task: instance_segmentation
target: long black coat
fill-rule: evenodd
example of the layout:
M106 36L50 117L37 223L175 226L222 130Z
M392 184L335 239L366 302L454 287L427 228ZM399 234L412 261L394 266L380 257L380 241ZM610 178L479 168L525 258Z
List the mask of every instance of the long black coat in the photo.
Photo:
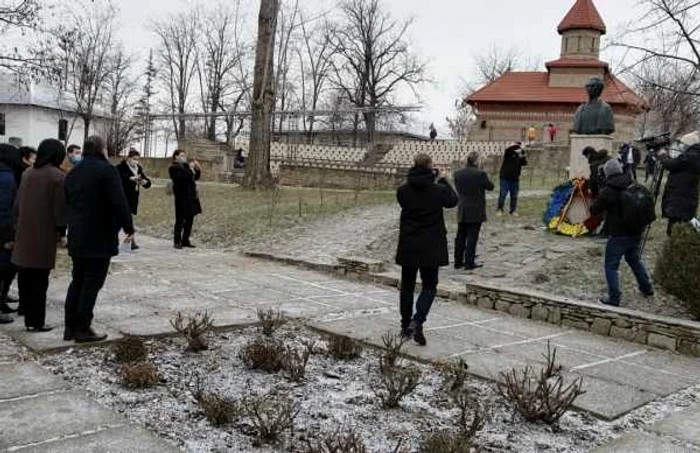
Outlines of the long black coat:
M688 221L695 217L698 208L700 181L700 145L694 145L688 149L675 159L666 159L662 161L663 167L670 172L662 199L662 212L664 217Z
M122 184L129 207L133 216L138 214L138 209L140 189L149 189L152 184L149 178L145 174L141 165L138 165L137 173L143 182L143 184L132 180L135 175L126 161L122 161L119 165L116 166L121 178Z
M414 267L434 267L445 266L449 264L449 260L443 209L455 207L459 201L456 193L445 179L441 178L435 184L435 177L430 169L412 168L409 172L407 183L401 186L397 192L397 198L401 208L399 243L396 258L396 263L403 266Z
M193 171L188 167L190 166L177 163L173 163L169 169L169 175L173 185L172 188L175 204L176 217L180 218L193 217L201 213L202 211L196 185L196 181L200 179L202 173L197 169Z
M68 247L70 255L85 258L108 258L117 255L119 246L118 233L123 229L126 234L132 235L134 231L133 221L118 172L105 158L93 155L85 155L82 161L67 174L65 180L68 232Z
M486 211L486 191L492 191L494 186L485 171L473 166L469 166L455 172L454 177L455 188L459 196L458 215L458 222L463 223L482 223L487 220Z

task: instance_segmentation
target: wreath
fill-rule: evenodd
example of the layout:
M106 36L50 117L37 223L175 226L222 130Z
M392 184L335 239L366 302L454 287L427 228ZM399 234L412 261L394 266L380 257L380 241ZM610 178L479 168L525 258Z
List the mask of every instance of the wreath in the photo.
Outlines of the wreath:
M543 218L544 223L549 230L568 236L575 238L588 234L590 232L584 223L577 224L573 224L567 221L566 216L568 209L573 198L578 194L584 195L585 179L579 178L564 183L556 187L553 191Z

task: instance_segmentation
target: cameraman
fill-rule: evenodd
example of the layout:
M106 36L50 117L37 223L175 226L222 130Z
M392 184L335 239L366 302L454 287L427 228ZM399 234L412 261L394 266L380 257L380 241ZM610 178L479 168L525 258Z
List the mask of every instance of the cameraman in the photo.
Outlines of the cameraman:
M443 209L455 207L458 203L457 195L446 179L445 175L432 168L432 159L427 154L420 154L415 157L415 166L409 170L407 181L397 190L397 199L401 207L400 229L396 261L402 268L400 304L402 335L404 338L413 336L418 345L426 346L423 327L437 292L439 266L448 266L449 260ZM421 275L422 289L416 303L416 311L414 316L414 292L418 271Z
M621 297L618 274L620 262L623 256L635 275L640 291L649 298L655 294L646 268L642 262L639 250L643 232L649 223L632 221L624 216L625 208L623 204L623 192L629 188L634 182L630 174L624 172L621 163L616 159L611 159L603 166L603 171L606 178L606 185L601 191L598 198L592 205L590 209L592 215L597 216L605 214L608 227L609 235L606 247L604 265L606 279L608 287L608 297L599 300L603 305L619 306ZM632 216L635 220L643 217L637 216Z
M517 205L519 189L519 184L522 168L528 164L522 143L518 142L505 150L504 159L500 171L500 187L498 203L498 217L503 215L506 196L510 195L510 214L517 217Z
M674 224L690 222L697 214L700 182L700 133L696 131L680 138L680 155L674 158L670 158L667 153L660 153L659 158L664 169L670 171L662 200L662 211L663 217L668 219L667 235L671 236Z

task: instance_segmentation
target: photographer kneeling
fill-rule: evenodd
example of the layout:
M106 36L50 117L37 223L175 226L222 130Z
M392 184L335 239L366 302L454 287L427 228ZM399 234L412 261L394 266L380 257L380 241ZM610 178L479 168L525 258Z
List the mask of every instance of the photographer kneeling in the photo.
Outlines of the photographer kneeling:
M601 191L598 198L593 204L590 209L592 215L598 216L605 213L609 234L605 252L605 274L608 287L608 298L600 299L600 303L612 306L619 306L621 299L618 274L620 262L623 256L635 275L640 291L649 298L655 294L645 265L641 262L640 247L643 233L646 228L655 218L653 197L647 189L635 183L629 173L624 173L622 166L617 159L607 161L603 169L606 180L606 185Z
M667 235L671 236L674 224L690 222L696 215L698 207L700 182L700 133L695 132L685 136L680 139L681 154L675 158L671 158L665 153L658 154L663 168L670 171L662 199L662 209L663 217L668 219Z

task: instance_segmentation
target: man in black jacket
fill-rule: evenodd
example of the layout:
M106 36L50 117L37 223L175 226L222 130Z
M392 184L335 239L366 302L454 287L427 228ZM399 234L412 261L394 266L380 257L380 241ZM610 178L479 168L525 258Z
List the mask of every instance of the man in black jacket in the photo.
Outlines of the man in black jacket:
M397 199L401 207L400 230L396 261L402 268L400 305L402 333L405 338L413 335L416 342L423 346L427 343L422 330L437 292L439 267L449 265L449 259L443 208L454 208L458 202L458 197L443 175L438 178L438 172L432 168L432 160L427 154L420 154L415 157L415 164L408 174L407 182L397 190ZM414 292L418 271L421 275L422 289L416 303L416 311L414 316Z
M68 232L68 250L73 262L73 278L68 290L65 306L65 325L64 341L74 340L78 342L92 342L105 340L107 335L96 334L91 327L95 303L99 292L104 284L112 257L118 255L119 245L118 233L122 230L127 234L125 242L130 242L134 233L132 218L117 170L110 164L105 155L105 143L101 137L91 137L83 144L83 161L69 172L65 180Z
M699 202L700 170L700 137L697 132L686 135L680 139L681 146L688 147L677 157L672 159L663 153L659 155L663 168L669 171L669 173L662 200L662 215L669 220L667 232L670 237L675 224L688 222L696 216Z
M476 248L482 224L486 219L486 191L491 191L495 188L485 171L478 168L479 153L471 152L467 159L467 167L454 173L454 183L459 196L458 219L458 231L455 243L455 256L454 263L455 269L465 268L470 271L483 265L475 262Z
M199 165L196 160L188 161L187 154L184 150L176 150L173 155L173 161L169 169L169 174L172 184L172 188L175 204L174 245L175 249L190 248L195 247L189 242L195 216L200 214L202 210L195 182L201 178L201 170Z
M506 149L500 172L500 190L498 202L498 216L503 215L504 208L506 197L510 194L510 214L517 216L517 205L519 189L519 184L522 168L527 165L527 160L521 143L518 143Z
M642 237L646 225L635 225L623 220L622 194L634 181L629 173L624 173L621 163L615 159L611 159L605 165L603 170L606 178L606 185L601 191L598 198L592 205L590 209L592 215L600 215L605 213L609 235L605 252L605 274L608 287L608 298L600 299L599 302L606 305L619 306L621 299L618 274L620 262L623 256L635 275L640 291L647 297L654 296L654 290L647 270L642 262L639 250Z
M116 167L119 173L125 194L132 216L136 216L138 212L139 199L141 188L148 189L152 186L150 179L146 176L142 167L139 163L140 153L136 150L132 148L128 153L127 159L125 159ZM132 251L141 248L137 245L135 240L132 240L131 247Z

